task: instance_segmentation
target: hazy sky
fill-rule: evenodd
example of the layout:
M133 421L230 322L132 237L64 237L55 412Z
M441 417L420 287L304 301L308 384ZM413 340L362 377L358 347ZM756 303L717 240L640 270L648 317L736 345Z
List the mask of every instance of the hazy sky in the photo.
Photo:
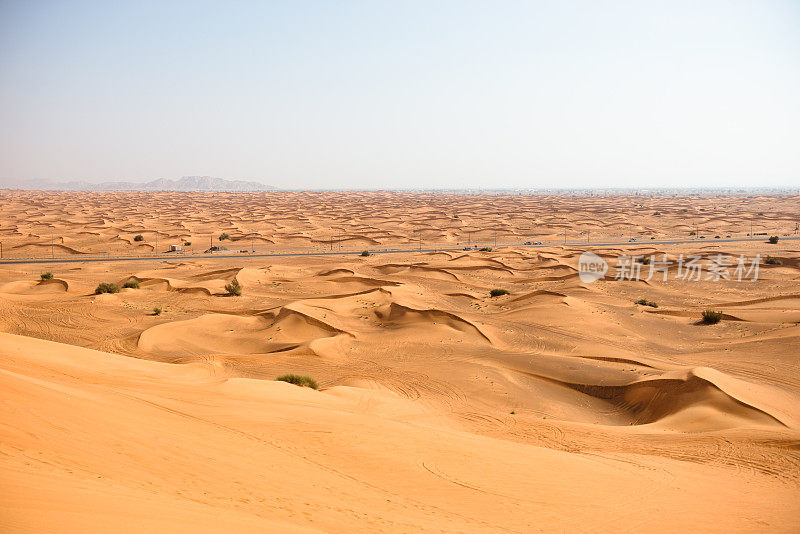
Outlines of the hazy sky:
M198 175L257 180L284 188L322 188L692 186L800 186L800 1L528 2L453 1L275 2L108 2L0 0L0 180L137 180Z

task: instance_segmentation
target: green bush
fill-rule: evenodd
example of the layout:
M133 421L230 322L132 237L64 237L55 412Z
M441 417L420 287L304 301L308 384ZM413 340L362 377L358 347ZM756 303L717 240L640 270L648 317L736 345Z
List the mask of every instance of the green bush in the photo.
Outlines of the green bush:
M138 289L140 288L140 284L138 280L134 279L130 279L126 281L125 281L123 285L123 288L127 288Z
M774 265L781 265L782 263L780 259L780 258L769 256L767 256L764 261L765 264Z
M52 279L53 277L53 273L51 272L45 272L40 275L40 279L43 281Z
M702 322L706 324L714 324L719 323L723 316L723 313L721 312L710 310L705 310L702 314Z
M117 293L121 290L118 285L114 283L109 283L103 282L98 285L95 291L95 294L110 293Z
M777 244L779 240L779 237L777 236L770 236L768 240L770 244Z
M694 236L697 235L695 231L691 231L689 234L690 236Z
M219 241L228 240L230 239L230 237L228 233L223 232L219 237Z
M163 311L161 307L157 306L152 309L154 317L155 316L159 316L162 312Z
M648 301L648 300L643 298L636 301L635 302L636 304L645 306L649 306L654 308L658 308L658 304L652 301Z
M137 234L139 235L134 236L133 240L136 242L140 242L143 241L144 238L143 237L141 234Z
M365 257L370 256L371 254L369 251L365 250L360 254L360 256Z
M303 387L308 387L314 389L318 389L318 385L316 381L312 378L308 376L293 374L286 374L280 376L276 378L277 381L281 381L289 383Z
M242 288L240 284L235 277L231 282L225 285L225 289L229 295L234 296L241 296L242 292Z
M491 297L495 297L509 294L508 290L502 289L494 289L490 290L490 295Z
M191 246L191 242L189 241L184 241L183 246Z
M479 249L479 251L486 252L491 252L492 250L492 248L490 247L483 247Z

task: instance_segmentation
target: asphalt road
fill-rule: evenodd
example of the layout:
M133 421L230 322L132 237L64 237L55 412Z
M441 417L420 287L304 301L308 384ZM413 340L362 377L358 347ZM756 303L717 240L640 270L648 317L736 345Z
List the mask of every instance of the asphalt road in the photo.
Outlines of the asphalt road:
M255 253L186 254L164 253L149 255L127 256L98 256L94 255L61 257L6 258L0 259L0 265L19 264L42 264L100 262L121 262L184 259L214 259L259 258L305 256L346 256L359 255L362 251L348 250L328 251ZM526 245L522 243L499 243L497 247L510 246L532 248L559 246L590 248L617 246L695 244L749 242L761 242L767 245L767 239L762 236L758 237L707 239L689 238L672 238L651 240L595 242L578 241L556 242L544 242L540 245ZM380 249L370 250L370 254L386 254L447 251L460 251L465 249L464 245L443 244L439 247L435 245L401 249ZM782 236L779 241L789 241L800 240L800 236ZM478 247L495 246L490 243L472 245Z

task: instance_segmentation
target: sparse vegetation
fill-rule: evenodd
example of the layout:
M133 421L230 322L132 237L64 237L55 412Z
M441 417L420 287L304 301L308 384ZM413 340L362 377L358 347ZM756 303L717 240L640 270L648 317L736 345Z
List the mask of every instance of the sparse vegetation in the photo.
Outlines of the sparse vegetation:
M696 232L697 231L692 231L688 234L691 236L693 236L697 235Z
M360 254L360 256L365 257L370 256L371 254L369 251L365 250Z
M652 307L654 308L658 308L658 304L656 302L647 300L643 298L636 301L635 300L635 304Z
M779 240L779 236L770 236L768 240L770 244L777 244Z
M479 249L479 251L486 252L491 252L492 250L492 248L490 247L483 247Z
M140 284L138 280L134 279L130 279L126 281L125 281L123 285L123 288L139 289L140 288Z
M779 258L771 256L767 256L764 261L765 264L772 265L781 265L782 263L783 262Z
M714 324L719 323L723 316L722 312L711 310L710 309L703 311L702 316L702 322L705 324Z
M97 287L94 294L111 293L117 293L121 290L117 284L113 283L101 282Z
M218 239L219 241L228 240L230 239L230 237L228 233L223 232L219 237Z
M158 316L161 315L162 311L163 311L161 307L157 306L155 307L153 307L152 311L154 316Z
M508 290L502 289L491 289L490 292L490 296L492 297L496 297L509 294Z
M133 240L136 242L140 242L143 241L144 238L143 237L141 234L137 234L139 235L134 236Z
M231 282L225 285L225 289L230 296L241 296L242 292L242 288L240 284L235 277Z
M280 376L276 378L277 381L281 381L289 383L303 387L308 387L317 390L318 386L317 382L312 378L308 376L303 375L291 374L286 374Z
M185 247L191 246L191 242L189 241L184 241L183 246L187 246Z
M651 259L648 257L641 257L643 258L639 258L638 261L639 263L644 265L648 265L651 263Z
M47 272L40 274L40 278L42 281L49 280L53 278L53 273L51 272Z

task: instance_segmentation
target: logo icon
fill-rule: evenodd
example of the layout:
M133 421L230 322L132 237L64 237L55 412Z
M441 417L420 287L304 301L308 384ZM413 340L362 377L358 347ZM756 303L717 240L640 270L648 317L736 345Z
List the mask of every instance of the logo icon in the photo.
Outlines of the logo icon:
M591 252L583 252L580 257L578 267L579 277L582 282L587 283L592 283L600 278L604 278L606 273L608 270L608 264L604 259Z

